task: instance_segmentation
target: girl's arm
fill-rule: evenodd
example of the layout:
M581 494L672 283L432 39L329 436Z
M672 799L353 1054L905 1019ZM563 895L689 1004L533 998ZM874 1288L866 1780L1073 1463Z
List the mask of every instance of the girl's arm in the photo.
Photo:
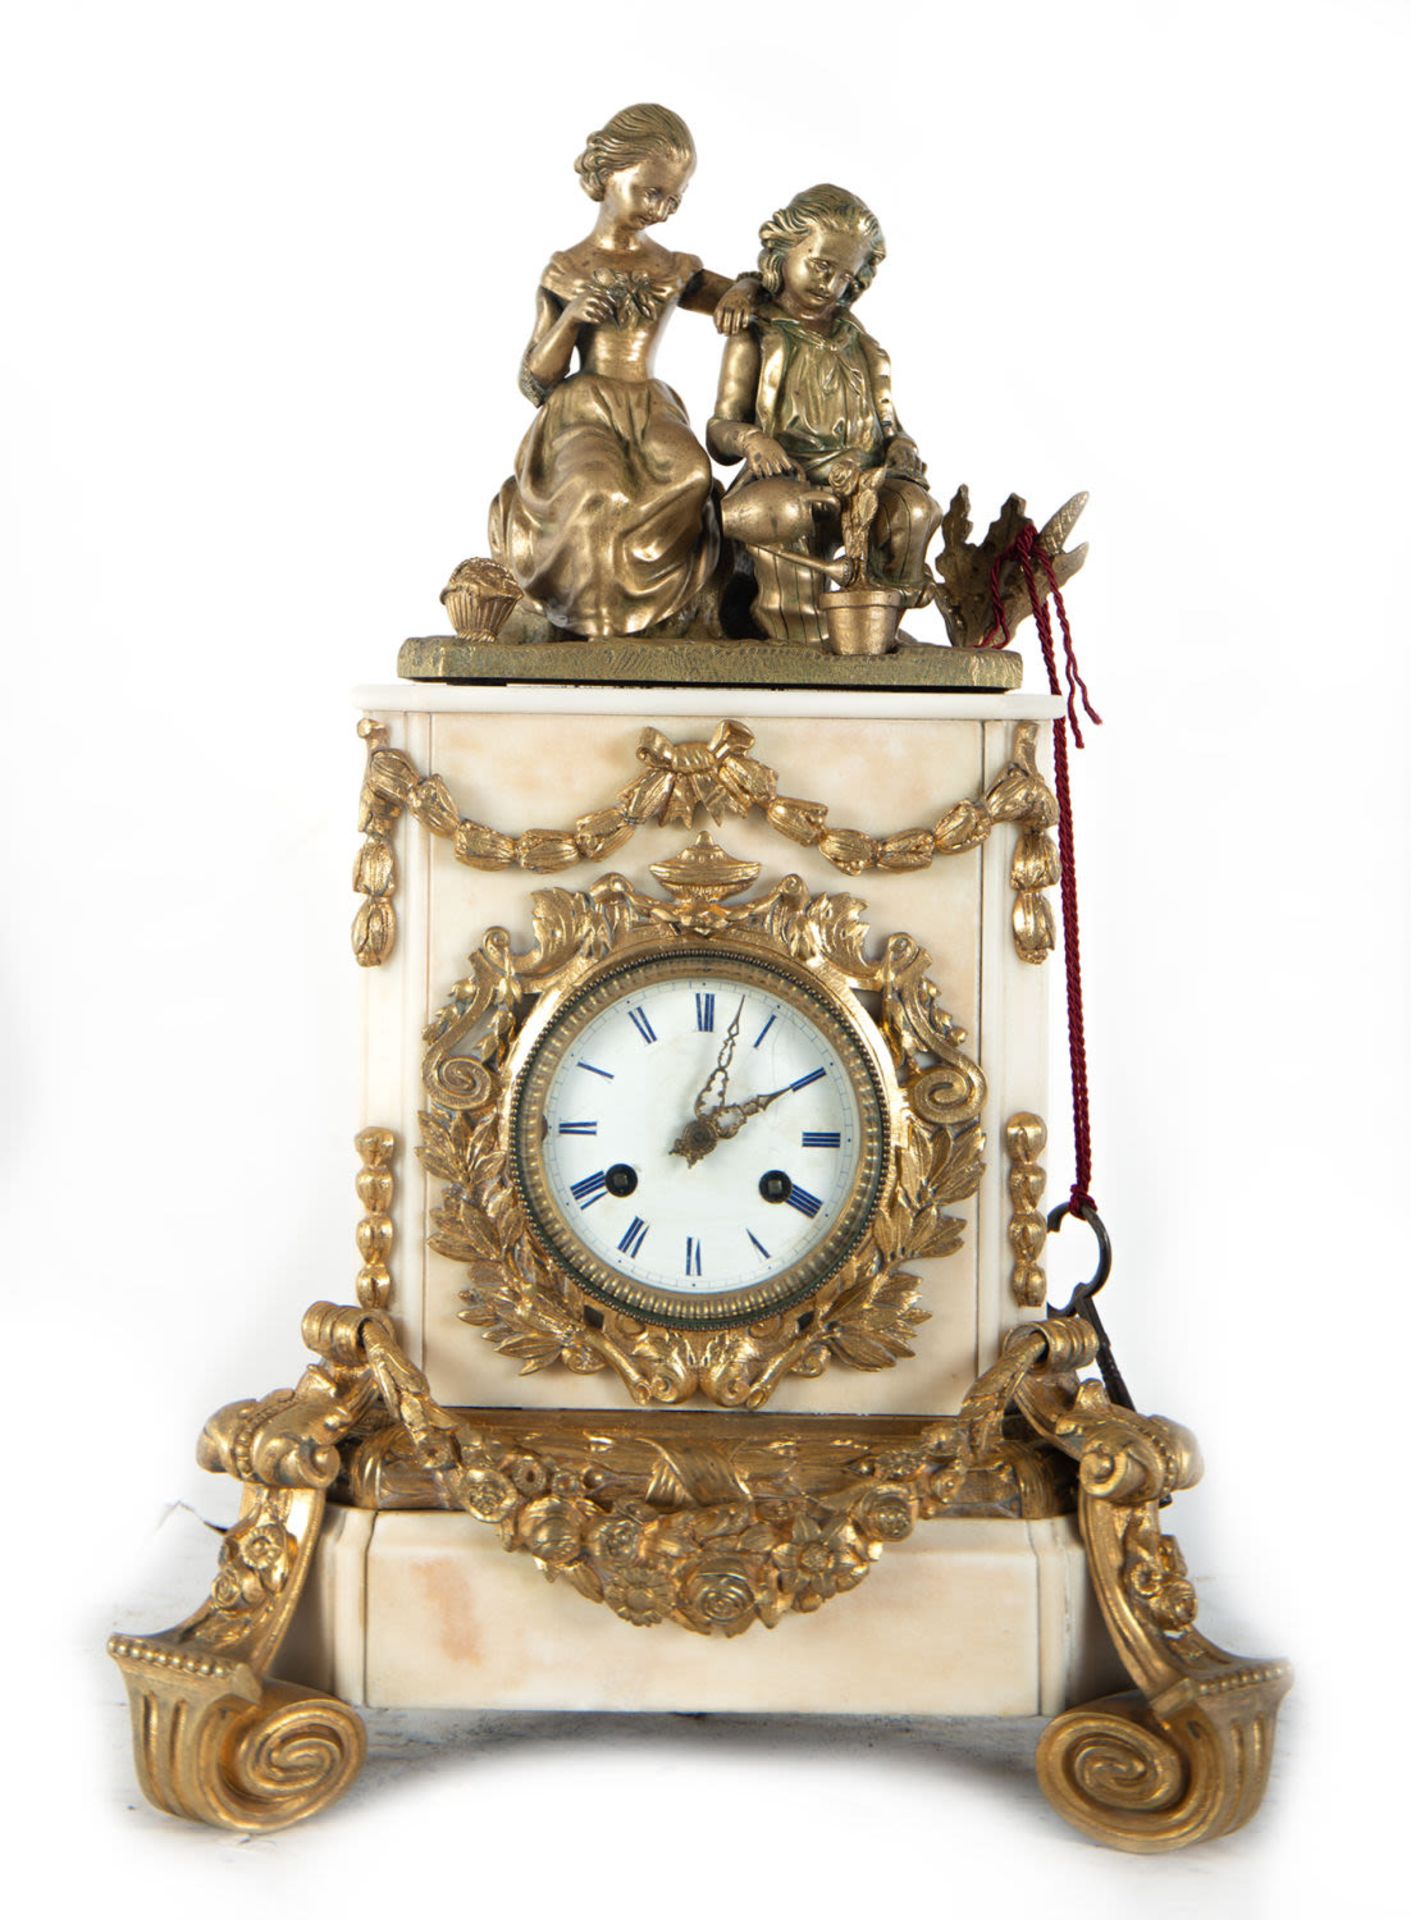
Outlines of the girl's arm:
M700 266L687 285L679 303L684 310L713 314L718 332L734 337L743 331L761 297L761 284L757 274L744 274L732 281Z
M542 404L550 391L567 377L580 326L602 323L611 316L611 304L601 291L586 285L566 303L541 285L537 293L534 331L521 363L520 388L537 406Z

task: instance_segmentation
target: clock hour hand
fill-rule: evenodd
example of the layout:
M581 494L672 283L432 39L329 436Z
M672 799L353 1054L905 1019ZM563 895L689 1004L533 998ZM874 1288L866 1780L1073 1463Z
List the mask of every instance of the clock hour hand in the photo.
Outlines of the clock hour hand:
M713 1151L720 1140L734 1137L753 1114L763 1110L792 1088L787 1086L766 1094L753 1096L742 1102L717 1105L688 1123L669 1151L687 1158L688 1164L693 1165Z

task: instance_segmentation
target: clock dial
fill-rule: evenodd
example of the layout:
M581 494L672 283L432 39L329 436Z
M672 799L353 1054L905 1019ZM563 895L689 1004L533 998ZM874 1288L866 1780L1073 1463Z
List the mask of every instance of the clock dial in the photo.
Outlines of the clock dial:
M740 1324L800 1301L837 1268L859 1241L878 1202L887 1158L887 1110L878 1051L848 1007L807 972L727 949L707 948L641 956L601 972L567 1000L540 1032L516 1081L511 1114L512 1157L517 1181L541 1239L587 1290L642 1319L681 1325Z

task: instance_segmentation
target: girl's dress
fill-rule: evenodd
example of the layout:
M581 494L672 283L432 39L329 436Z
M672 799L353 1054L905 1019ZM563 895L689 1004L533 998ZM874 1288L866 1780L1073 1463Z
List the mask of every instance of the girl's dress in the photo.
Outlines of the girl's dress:
M490 510L491 551L556 627L592 638L633 635L669 622L687 622L719 557L719 534L709 457L693 435L680 396L657 378L621 379L584 368L546 390L526 370L520 382L539 409L516 457L514 476L505 482ZM599 268L592 283L613 302L614 314L593 331L628 330L647 336L640 342L603 343L626 351L604 354L615 363L649 364L655 336L702 266L693 255L673 254L669 271L652 276ZM556 253L542 280L534 340L541 338L585 282L565 255Z

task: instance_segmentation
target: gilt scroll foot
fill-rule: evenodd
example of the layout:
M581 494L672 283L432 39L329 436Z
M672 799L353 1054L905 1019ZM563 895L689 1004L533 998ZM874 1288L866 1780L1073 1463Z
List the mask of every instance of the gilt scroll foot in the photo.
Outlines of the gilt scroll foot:
M1236 1697L1213 1701L1202 1698L1197 1686L1176 1684L1169 1699L1152 1702L1138 1690L1072 1709L1051 1721L1040 1742L1036 1763L1041 1786L1056 1811L1090 1838L1132 1853L1170 1851L1235 1830L1253 1816L1262 1801L1272 1755L1275 1713L1291 1678L1283 1663L1240 1664Z
M1076 1708L1057 1717L1044 1732L1037 1754L1038 1780L1055 1810L1088 1837L1131 1853L1169 1851L1235 1830L1257 1812L1268 1780L1277 1710L1293 1679L1286 1661L1240 1658L1221 1649L1195 1629L1196 1599L1177 1541L1160 1531L1160 1504L1199 1479L1200 1459L1192 1436L1173 1423L1113 1405L1099 1382L1077 1380L1076 1368L1091 1361L1092 1330L1078 1320L1057 1320L1016 1333L1001 1367L1035 1356L1016 1386L1015 1401L1032 1428L1078 1461L1080 1521L1091 1575L1108 1630L1136 1689Z
M337 1799L358 1773L365 1751L365 1730L359 1717L341 1702L310 1689L264 1677L294 1614L322 1517L323 1491L245 1484L242 1511L223 1541L219 1568L207 1602L181 1626L150 1636L114 1635L107 1649L124 1674L131 1708L136 1769L145 1795L160 1811L238 1831L271 1831L304 1819Z

